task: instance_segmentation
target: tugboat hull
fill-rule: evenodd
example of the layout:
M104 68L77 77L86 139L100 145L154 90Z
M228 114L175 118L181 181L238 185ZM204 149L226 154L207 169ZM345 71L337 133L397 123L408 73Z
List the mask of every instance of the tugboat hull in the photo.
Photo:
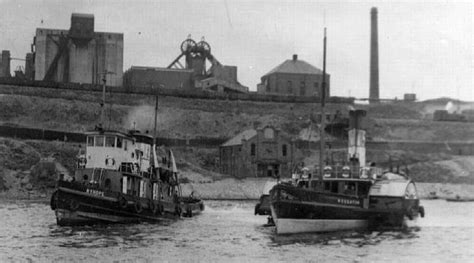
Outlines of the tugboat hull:
M292 234L301 233L324 232L329 232L351 230L363 229L367 229L368 225L368 220L361 220L353 219L355 220L331 219L275 219L276 230L277 234Z
M385 227L396 228L403 226L406 218L413 219L417 217L421 212L418 199L408 200L402 198L388 197L372 197L370 201L355 197L319 192L287 185L278 185L272 191L272 200L271 207L272 217L276 227L277 234L303 233L314 232L326 232Z
M199 205L199 202L189 205L185 201L178 204L167 202L152 201L144 198L134 198L124 194L95 191L84 188L79 185L71 183L61 182L63 186L58 188L51 198L51 207L55 212L57 223L59 225L90 225L94 224L123 223L154 222L165 220L175 219L185 215L186 211L194 211L189 216L200 213L204 208L204 204Z

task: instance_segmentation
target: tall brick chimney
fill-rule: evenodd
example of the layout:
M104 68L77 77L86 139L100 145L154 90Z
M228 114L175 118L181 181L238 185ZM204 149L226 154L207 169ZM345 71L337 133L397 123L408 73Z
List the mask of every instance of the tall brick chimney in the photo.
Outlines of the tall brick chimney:
M376 102L379 98L379 75L378 52L378 43L377 8L372 6L371 11L371 34L370 57L370 89L369 100Z

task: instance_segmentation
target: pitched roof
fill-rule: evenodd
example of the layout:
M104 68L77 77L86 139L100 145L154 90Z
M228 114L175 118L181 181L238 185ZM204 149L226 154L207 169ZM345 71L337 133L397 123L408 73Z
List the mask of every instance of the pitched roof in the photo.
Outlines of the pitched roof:
M263 77L274 73L283 73L304 74L318 74L322 75L323 71L313 66L305 61L297 59L288 59L264 75Z
M230 139L221 145L222 146L228 146L241 145L242 143L242 139L244 139L248 140L257 135L257 131L254 129L248 129L250 130L246 130L238 134L234 137Z

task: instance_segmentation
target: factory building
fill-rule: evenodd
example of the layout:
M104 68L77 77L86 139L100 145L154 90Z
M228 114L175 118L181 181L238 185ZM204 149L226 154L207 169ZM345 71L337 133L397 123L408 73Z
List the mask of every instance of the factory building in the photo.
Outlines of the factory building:
M287 60L282 63L263 76L261 78L261 83L257 85L257 92L263 94L285 95L302 96L320 96L323 79L323 71L302 60L299 60L297 55L295 54L292 59ZM326 96L330 97L330 79L329 74L326 73L326 77L325 81L326 85Z
M154 67L145 67L133 66L125 72L123 77L124 85L129 91L133 91L133 87L151 87L173 89L190 89L194 87L194 84L192 80L193 70L179 69L173 69Z
M224 92L243 93L248 92L248 88L240 84L237 79L237 66L232 66L222 65L211 53L211 48L209 44L203 40L196 42L189 37L180 45L181 52L172 63L165 68L159 67L141 67L133 66L124 73L124 86L132 92L134 88L141 87L162 87L172 89L198 89L210 91Z
M11 76L10 69L10 52L7 50L3 50L0 55L0 77L9 77Z
M102 84L102 80L105 75L106 84L110 86L122 86L123 66L123 33L94 32L94 16L89 14L72 14L71 19L71 25L70 30L37 28L33 43L34 49L34 79L48 81L81 83L94 84Z
M268 126L258 129L252 129L246 130L240 133L220 146L220 172L226 174L237 177L276 177L291 174L291 170L294 158L294 145L290 138L284 135L277 129Z

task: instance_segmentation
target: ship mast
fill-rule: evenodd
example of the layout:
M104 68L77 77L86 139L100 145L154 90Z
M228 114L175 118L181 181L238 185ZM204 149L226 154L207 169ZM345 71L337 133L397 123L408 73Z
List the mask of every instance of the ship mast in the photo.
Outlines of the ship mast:
M321 109L321 116L320 135L320 139L319 172L319 180L322 181L324 168L324 150L325 144L324 139L325 117L325 108L326 86L326 28L324 28L323 52L323 77L322 82L320 99Z
M105 108L106 90L106 82L107 74L115 74L114 72L106 71L106 70L101 74L102 76L102 84L103 82L102 89L102 100L100 104L101 108L101 112L99 128L102 129L106 128L105 127L105 111L104 106Z
M104 115L105 110L104 109L105 105L106 87L106 72L104 72L102 78L103 87L102 88L102 100L100 104L101 110L100 122L99 127L100 129L104 129L105 123L105 119Z

